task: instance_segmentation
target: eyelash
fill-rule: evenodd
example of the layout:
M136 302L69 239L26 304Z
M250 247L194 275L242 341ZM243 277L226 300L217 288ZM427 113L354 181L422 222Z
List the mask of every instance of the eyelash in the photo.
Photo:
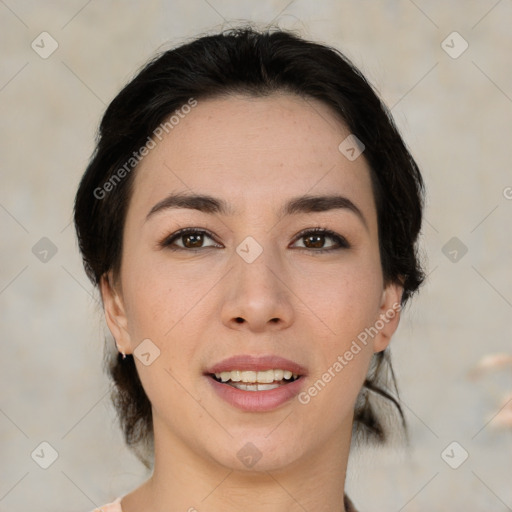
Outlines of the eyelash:
M318 228L311 228L301 231L294 240L294 243L302 238L312 234L320 234L331 238L336 242L337 246L332 247L325 249L312 249L305 247L299 247L298 249L309 251L316 253L327 253L342 249L347 249L351 247L346 238L326 228L316 227ZM215 236L209 231L205 229L193 228L184 228L174 233L167 237L159 243L159 247L174 251L178 251L197 252L214 246L196 248L172 247L173 242L181 237L190 234L205 234L215 242Z

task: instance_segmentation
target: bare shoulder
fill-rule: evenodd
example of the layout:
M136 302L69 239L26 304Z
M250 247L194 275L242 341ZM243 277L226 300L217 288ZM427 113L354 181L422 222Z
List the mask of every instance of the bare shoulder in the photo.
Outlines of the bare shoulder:
M92 512L122 512L121 503L121 497L118 497L116 500L108 504L102 506L93 510Z

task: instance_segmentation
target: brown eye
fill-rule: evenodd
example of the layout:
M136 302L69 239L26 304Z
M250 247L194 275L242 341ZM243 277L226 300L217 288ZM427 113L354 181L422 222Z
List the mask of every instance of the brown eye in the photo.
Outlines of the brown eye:
M213 240L213 235L204 230L192 229L186 228L188 229L183 229L169 236L160 243L161 246L172 250L186 250L188 249L192 251L200 249L205 249L211 247L222 247L220 244L212 243L205 245L204 244L207 239Z
M203 235L198 233L193 233L189 234L180 236L183 243L183 245L187 248L197 248L202 246L203 242Z
M305 237L304 238L305 242L305 246L309 248L313 247L314 248L322 248L325 243L325 235L321 234L315 234L313 235L309 235Z
M298 248L311 249L315 252L319 253L349 248L350 246L345 238L329 230L320 228L318 229L304 231L298 235L296 241L303 240L303 246L298 246ZM327 247L326 244L330 238L331 242Z

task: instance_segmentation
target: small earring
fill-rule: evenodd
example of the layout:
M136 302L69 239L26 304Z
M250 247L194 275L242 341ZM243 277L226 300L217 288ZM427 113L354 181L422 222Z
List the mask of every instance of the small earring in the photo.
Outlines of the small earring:
M123 361L125 358L126 360L126 354L122 351L120 349L118 344L116 342L116 347L119 353L121 353Z

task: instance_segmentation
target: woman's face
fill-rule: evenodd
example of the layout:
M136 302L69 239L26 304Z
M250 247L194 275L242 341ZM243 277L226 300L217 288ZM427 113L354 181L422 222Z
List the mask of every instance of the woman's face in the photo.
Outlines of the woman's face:
M377 218L367 161L340 144L350 133L323 103L280 93L263 98L237 96L201 101L148 152L137 169L125 224L120 281L112 287L104 279L102 288L108 324L122 352L134 353L137 370L152 405L156 443L164 442L180 453L191 453L230 468L251 469L268 470L282 468L332 452L350 435L354 405L374 352L384 350L397 325L401 287L384 285L379 254ZM300 375L294 383L285 380L289 372Z

